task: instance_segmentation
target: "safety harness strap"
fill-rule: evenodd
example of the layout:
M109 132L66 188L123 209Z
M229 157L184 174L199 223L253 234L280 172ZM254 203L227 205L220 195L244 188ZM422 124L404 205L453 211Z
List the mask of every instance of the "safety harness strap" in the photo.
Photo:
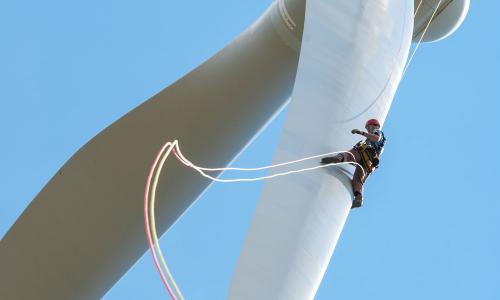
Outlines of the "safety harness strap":
M365 142L358 142L360 143L356 144L354 148L358 151L361 157L361 163L367 173L367 175L371 174L378 166L379 160L377 152L366 144Z

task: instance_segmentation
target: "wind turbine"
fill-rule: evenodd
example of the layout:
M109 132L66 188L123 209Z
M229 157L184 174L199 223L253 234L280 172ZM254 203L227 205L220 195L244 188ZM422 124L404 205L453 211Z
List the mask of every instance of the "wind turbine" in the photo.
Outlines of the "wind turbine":
M345 133L369 117L385 119L403 71L412 40L434 41L448 36L462 23L469 6L469 0L391 0L377 1L355 0L276 0L254 24L213 57L118 120L89 141L66 162L25 210L0 243L0 299L92 299L102 297L147 249L143 226L141 198L150 160L164 141L178 139L185 154L193 160L209 166L227 166L287 104L288 115L275 156L276 163L326 151L344 150L353 144L353 137ZM349 168L341 168L273 180L265 185L229 293L229 299L312 299L315 294L348 214L352 195L349 185ZM210 182L176 163L169 165L170 178L159 183L157 210L159 232L165 232L208 187ZM419 5L418 15L412 15Z

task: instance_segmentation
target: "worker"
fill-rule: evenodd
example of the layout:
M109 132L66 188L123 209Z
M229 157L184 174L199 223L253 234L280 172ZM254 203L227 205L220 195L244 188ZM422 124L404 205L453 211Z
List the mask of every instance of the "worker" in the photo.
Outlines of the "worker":
M370 119L365 123L366 132L356 129L351 130L352 134L358 134L366 137L366 140L358 142L352 149L345 153L341 153L335 156L321 158L321 164L333 164L343 162L354 162L358 163L355 170L352 181L352 186L354 198L351 208L361 207L363 203L363 185L369 175L378 167L380 160L380 155L382 154L386 139L383 132L380 129L380 123L375 119Z

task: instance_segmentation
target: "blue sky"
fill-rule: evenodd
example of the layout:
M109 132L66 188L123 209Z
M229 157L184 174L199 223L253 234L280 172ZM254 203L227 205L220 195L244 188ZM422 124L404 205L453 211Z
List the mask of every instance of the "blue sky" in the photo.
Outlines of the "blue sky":
M388 141L381 168L368 180L365 206L350 215L316 299L500 299L500 206L498 193L500 157L497 153L500 143L498 124L500 112L500 46L497 20L500 3L496 1L473 1L469 15L461 29L451 37L438 43L422 45L400 86L384 128ZM0 1L0 133L0 237L4 235L29 203L52 176L75 151L106 126L214 54L255 20L269 4L271 0L233 1L85 1L75 2L49 0L45 1ZM229 185L214 185L161 240L168 261L187 299L220 299L224 298L263 183ZM104 299L163 299L167 297L148 253L108 292ZM235 163L241 166L263 165L270 162L285 115L281 114Z

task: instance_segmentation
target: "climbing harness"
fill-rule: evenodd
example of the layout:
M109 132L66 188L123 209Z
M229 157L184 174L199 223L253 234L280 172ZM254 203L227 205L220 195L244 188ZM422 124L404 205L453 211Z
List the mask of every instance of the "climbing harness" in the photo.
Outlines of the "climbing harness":
M369 175L378 167L380 160L379 156L376 150L365 142L363 142L365 141L357 143L354 147L354 149L360 154L361 160L361 164L366 173L364 177L368 176Z

